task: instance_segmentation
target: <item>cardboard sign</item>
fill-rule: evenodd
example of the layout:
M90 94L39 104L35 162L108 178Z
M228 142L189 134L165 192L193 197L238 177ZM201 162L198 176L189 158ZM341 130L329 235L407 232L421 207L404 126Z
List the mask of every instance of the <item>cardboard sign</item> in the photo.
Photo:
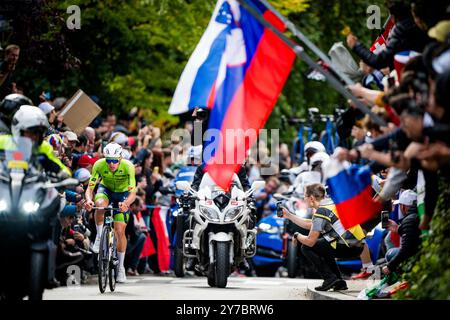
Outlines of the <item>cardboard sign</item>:
M70 129L78 135L80 135L84 130L97 116L102 110L93 100L80 89L79 89L67 103L60 113L64 120L63 121Z

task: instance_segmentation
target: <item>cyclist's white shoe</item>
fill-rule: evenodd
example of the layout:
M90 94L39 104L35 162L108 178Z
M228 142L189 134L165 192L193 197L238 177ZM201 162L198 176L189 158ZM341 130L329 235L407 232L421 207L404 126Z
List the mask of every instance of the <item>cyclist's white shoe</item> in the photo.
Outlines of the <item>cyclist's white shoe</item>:
M101 239L102 238L97 236L96 238L93 246L92 249L93 252L98 254L99 252L99 250Z
M126 273L125 268L119 268L117 277L117 281L118 283L122 283L126 282Z

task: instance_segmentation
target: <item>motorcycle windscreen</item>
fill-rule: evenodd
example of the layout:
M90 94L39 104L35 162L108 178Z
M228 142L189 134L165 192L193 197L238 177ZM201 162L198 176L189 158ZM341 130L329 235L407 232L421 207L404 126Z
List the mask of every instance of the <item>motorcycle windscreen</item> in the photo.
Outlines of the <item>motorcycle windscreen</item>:
M211 190L215 190L215 189L219 188L207 172L206 172L203 177L198 190L202 190L202 189L207 187ZM242 190L243 189L237 174L233 174L232 185L237 186L238 188Z

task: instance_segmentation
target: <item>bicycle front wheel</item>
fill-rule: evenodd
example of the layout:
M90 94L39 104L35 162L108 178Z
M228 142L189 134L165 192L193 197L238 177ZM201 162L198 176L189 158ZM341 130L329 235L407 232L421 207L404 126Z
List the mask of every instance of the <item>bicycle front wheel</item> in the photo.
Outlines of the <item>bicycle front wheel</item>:
M108 272L109 282L110 291L112 292L115 290L119 264L118 262L117 253L117 240L114 234L114 232L112 232L112 244L110 257L109 262L109 268Z
M111 230L109 226L104 226L102 234L98 257L98 281L100 292L104 293L106 289L108 280L110 253L109 255L110 249L109 239Z

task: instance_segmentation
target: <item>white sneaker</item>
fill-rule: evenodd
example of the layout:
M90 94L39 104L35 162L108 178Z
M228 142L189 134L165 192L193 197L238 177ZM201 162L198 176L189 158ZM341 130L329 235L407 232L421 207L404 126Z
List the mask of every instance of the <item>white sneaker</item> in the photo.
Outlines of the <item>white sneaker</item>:
M117 282L120 283L125 283L126 281L126 273L125 268L119 268L117 278Z
M92 249L93 252L98 254L99 252L99 250L101 239L102 238L97 236L96 238L93 246Z

